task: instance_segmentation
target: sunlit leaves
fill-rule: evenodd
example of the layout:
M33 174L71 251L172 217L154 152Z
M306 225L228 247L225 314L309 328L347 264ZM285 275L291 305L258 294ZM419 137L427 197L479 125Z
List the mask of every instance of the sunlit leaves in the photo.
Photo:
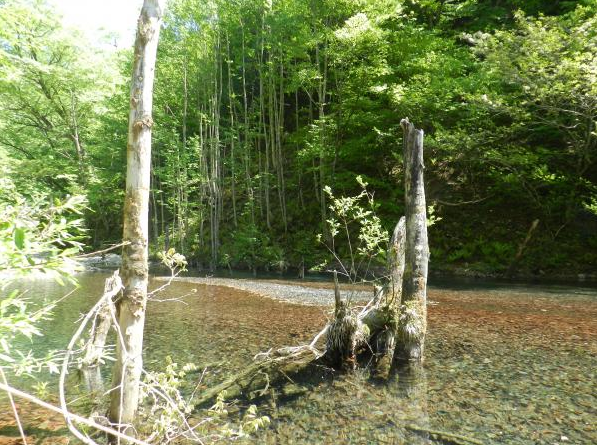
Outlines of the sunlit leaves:
M366 278L372 262L379 262L384 259L385 252L387 251L388 233L383 227L381 220L375 213L376 206L372 192L367 191L367 184L360 175L356 180L362 189L358 195L336 197L329 186L324 187L324 192L329 196L329 207L331 218L327 219L327 229L329 237L324 238L320 233L318 237L319 242L323 242L331 253L334 261L339 262L342 268L342 272L351 282Z
M48 198L40 198L31 204L16 194L14 203L0 202L0 271L3 281L0 291L0 366L10 366L16 374L32 374L44 367L51 372L57 372L56 357L53 353L44 358L36 358L31 352L25 353L12 347L12 341L19 336L31 339L42 334L38 327L39 322L50 317L55 304L45 302L41 304L28 299L26 293L9 288L19 278L41 274L54 279L62 285L65 280L76 283L72 274L80 268L75 258L81 249L82 220L72 216L82 213L85 203L84 197L75 196L62 200L54 199L52 203L48 203Z
M61 282L63 277L68 277L80 267L72 257L82 249L81 238L83 234L83 220L72 216L82 212L86 201L82 196L72 196L63 201L56 200L50 205L42 197L32 205L17 197L16 204L0 203L0 271L9 274L24 274L36 271L46 274Z

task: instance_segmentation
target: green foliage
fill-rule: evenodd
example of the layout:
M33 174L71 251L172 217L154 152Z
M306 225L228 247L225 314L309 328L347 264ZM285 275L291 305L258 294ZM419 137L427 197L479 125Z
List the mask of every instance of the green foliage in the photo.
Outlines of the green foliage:
M260 269L274 269L282 272L286 269L287 264L284 253L280 247L273 244L266 231L248 221L244 220L240 227L231 233L230 239L223 243L221 250L222 252L221 265L226 266L243 267L253 271Z
M140 390L140 409L139 414L151 428L150 435L148 441L157 439L161 442L168 442L184 433L197 440L204 437L209 433L214 434L218 437L232 439L245 438L270 424L270 419L266 416L258 416L256 405L250 405L240 420L232 422L228 409L229 405L225 400L226 392L224 391L218 395L216 402L207 412L208 416L202 422L195 425L192 434L186 420L195 408L193 401L194 390L190 396L186 394L191 386L188 376L193 374L199 368L194 364L190 363L180 368L168 355L165 370L157 372L146 372Z
M336 195L355 196L362 192L353 179L361 175L375 192L381 226L391 228L403 213L403 175L399 120L407 116L425 130L425 159L428 202L434 213L429 220L433 268L474 263L491 270L505 270L511 249L523 239L531 220L541 221L519 265L524 270L589 271L597 261L588 233L595 229L596 159L595 1L493 0L443 1L439 0L211 1L172 0L159 46L155 91L150 228L151 248L155 253L174 247L192 262L231 267L281 270L320 263L328 253L313 235L329 229L330 212L326 184L333 185ZM107 54L93 48L75 30L67 29L43 0L9 0L0 5L0 175L13 188L2 187L0 198L6 202L14 190L31 197L37 191L62 195L75 192L87 195L89 205L83 216L93 235L89 241L96 247L117 241L121 232L129 95L127 83L131 57L129 50ZM336 250L343 254L350 250L346 240L337 240Z
M169 268L172 272L172 274L176 274L180 271L186 270L187 262L186 258L182 254L178 253L171 247L168 251L158 253L158 256L163 264Z
M181 393L184 380L188 373L196 370L197 366L191 363L184 365L180 371L169 355L166 359L166 366L164 371L145 373L139 394L140 406L139 415L149 421L151 428L151 439L157 438L161 441L168 441L186 430L185 419L192 411L194 407L191 400L187 400Z
M356 180L362 189L359 195L348 197L335 197L330 187L325 187L324 190L329 197L331 217L327 220L329 239L325 244L335 262L341 267L340 273L344 275L352 282L366 278L372 265L381 264L385 257L389 238L388 233L382 226L380 218L374 213L377 207L372 193L367 190L367 184L359 175ZM317 239L324 243L324 235L319 234Z
M62 284L65 278L73 282L72 274L81 268L73 257L83 248L82 240L84 239L83 220L76 217L81 215L86 201L83 196L72 196L62 201L56 198L50 204L47 197L41 197L30 203L17 196L14 203L0 202L0 272L10 277L29 275L34 272L42 273L53 278Z
M56 199L51 203L41 197L31 203L16 195L11 203L0 202L0 275L3 281L0 291L0 366L10 367L17 374L31 375L46 367L51 372L58 372L56 353L51 352L44 358L34 357L31 352L25 353L14 347L13 341L20 337L31 338L42 334L37 325L41 320L49 318L56 302L45 302L41 305L28 299L25 292L14 289L18 279L39 274L52 278L62 284L67 280L76 285L73 273L80 269L74 256L82 249L82 220L76 217L81 214L85 201L83 197L77 196L70 197L63 201Z
M103 103L107 95L112 93L116 75L111 64L102 60L108 55L93 49L79 32L64 29L52 8L43 1L10 0L0 5L0 149L19 162L19 171L27 171L28 175L13 174L12 179L21 187L33 181L56 191L74 193L81 192L88 181L93 181L94 175L88 163L88 157L93 154L93 147L88 142L96 125L98 116L105 111Z
M238 425L236 426L225 423L220 430L224 437L233 438L240 438L247 437L251 434L268 426L272 420L267 416L259 416L258 414L256 405L250 405L245 412L243 417ZM222 391L217 397L216 403L210 408L209 413L213 416L221 420L225 420L229 414L227 407L228 406L225 399L227 394L226 391Z

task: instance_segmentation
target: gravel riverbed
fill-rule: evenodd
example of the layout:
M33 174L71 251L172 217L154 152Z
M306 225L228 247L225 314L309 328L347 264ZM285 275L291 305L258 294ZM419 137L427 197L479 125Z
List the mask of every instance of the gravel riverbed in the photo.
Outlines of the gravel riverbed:
M174 281L216 286L223 286L250 292L265 297L281 301L297 304L315 306L334 306L334 291L331 283L308 282L302 283L286 282L282 280L263 280L205 277L175 277ZM341 285L341 296L350 298L355 301L368 301L372 296L372 290L368 290L363 286L352 288L346 285ZM170 277L155 277L159 281L168 281Z

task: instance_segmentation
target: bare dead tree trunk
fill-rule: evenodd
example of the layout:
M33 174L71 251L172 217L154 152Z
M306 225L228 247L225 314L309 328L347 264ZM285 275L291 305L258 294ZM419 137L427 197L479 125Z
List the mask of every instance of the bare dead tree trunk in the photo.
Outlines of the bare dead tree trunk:
M407 361L423 361L424 343L426 331L426 289L429 253L427 234L426 206L423 176L424 167L423 162L423 131L415 128L413 124L404 118L401 123L404 133L404 144L406 224L405 267L403 279L402 298L397 333L397 341L395 353L395 359L400 362Z
M103 354L108 333L112 324L110 304L112 306L114 301L106 299L105 303L98 311L90 332L90 337L85 348L85 355L83 359L83 366L90 367L97 367ZM119 290L121 285L117 270L112 277L106 280L104 294L103 298L111 292L116 285Z
M140 380L142 368L142 354L143 334L147 296L148 272L148 208L150 181L153 83L159 33L166 0L144 0L138 23L134 54L133 71L130 92L130 105L127 152L127 172L124 216L123 241L129 243L123 250L123 262L121 271L124 288L123 294L117 306L119 327L123 340L117 342L117 352L113 375L113 388L109 415L111 422L121 425L127 425L123 429L131 435L135 430L131 427L135 419L138 406Z
M104 294L101 298L103 303L96 313L85 348L85 352L80 370L88 392L99 394L103 393L104 389L100 366L104 353L106 340L110 329L112 325L112 314L115 312L113 298L120 293L122 287L122 283L119 275L119 271L115 271L112 276L105 280Z
M387 379L389 375L392 365L395 351L397 328L399 320L401 299L402 295L403 276L405 267L405 240L406 234L405 217L402 217L396 225L391 239L388 251L388 280L383 290L383 297L386 308L388 320L385 324L384 329L375 336L375 350L376 354L374 363L375 367L374 372L376 377Z

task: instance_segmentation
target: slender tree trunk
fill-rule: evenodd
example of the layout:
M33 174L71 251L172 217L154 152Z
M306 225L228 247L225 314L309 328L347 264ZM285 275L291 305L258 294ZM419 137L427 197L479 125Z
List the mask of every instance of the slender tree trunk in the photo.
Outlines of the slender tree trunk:
M187 77L188 65L188 59L185 54L183 65L183 116L182 139L182 153L179 159L181 163L181 177L179 181L180 189L180 202L179 206L180 210L179 223L180 252L186 255L186 240L188 228L188 189L187 146L187 131L188 109L188 81Z
M284 165L282 151L282 139L284 131L284 113L285 109L284 84L284 71L283 58L280 62L280 76L279 95L277 111L278 116L276 124L277 124L277 135L276 139L277 145L278 167L279 193L280 203L285 233L287 233L288 227L287 221L286 198L284 171ZM283 55L280 56L282 59Z
M199 114L199 152L197 156L199 163L200 186L199 189L199 244L201 249L204 245L205 210L205 204L208 193L206 189L206 185L208 180L206 150L206 145L205 141L206 139L204 127L204 117L205 109L202 105L198 107L200 111Z
M130 107L127 152L127 170L124 218L123 241L130 243L123 250L123 262L121 272L124 288L123 295L118 304L118 321L124 344L117 342L117 350L113 376L113 388L109 415L111 422L125 426L126 433L134 433L132 426L135 420L138 406L140 380L142 368L142 351L148 278L148 207L150 183L153 81L159 33L166 0L144 0L139 20L135 44L133 70L130 92Z
M219 30L213 43L213 91L211 91L210 108L211 119L208 126L208 138L210 150L209 163L209 193L210 219L211 253L211 262L210 266L211 270L217 268L219 256L219 226L222 214L222 186L221 179L222 175L220 137L220 111L222 91L222 68L221 45Z
M426 288L429 253L427 234L426 206L423 175L423 131L415 128L406 118L400 122L404 132L405 196L406 237L405 250L405 266L403 278L401 313L399 319L395 354L395 358L398 362L423 361L425 335L427 323L426 316Z
M539 219L535 219L530 226L526 236L524 240L519 244L518 250L507 271L506 276L511 277L513 276L517 266L519 262L522 257L524 252L534 233L539 223Z
M245 172L246 188L247 198L251 211L251 221L253 225L255 224L254 193L252 185L250 167L250 163L251 159L250 150L251 145L249 135L248 97L247 97L246 74L245 42L244 22L243 24L242 18L240 22L242 35L242 74L243 96L243 114L244 126L243 130L244 134L244 150Z
M260 123L263 128L263 136L265 143L264 175L265 215L268 229L271 229L270 208L269 172L269 155L270 147L269 138L265 116L264 89L263 81L264 71L265 43L265 11L262 19L261 40L261 44L259 60L259 87L260 109L261 118Z
M88 177L88 170L86 164L86 153L80 138L78 121L77 116L77 101L75 95L71 91L71 138L74 144L77 157L78 167L80 176L79 181L82 186L86 185Z
M318 84L318 88L319 114L318 118L319 122L319 132L320 154L319 165L320 207L322 227L325 231L326 225L327 214L326 203L326 195L323 190L326 185L325 163L326 157L326 148L327 143L326 139L325 116L325 104L327 92L327 65L328 61L327 56L327 51L326 49L324 56L322 76ZM318 44L315 49L316 63L318 70L321 70L320 53Z
M230 43L228 34L226 35L227 49L227 61L226 59L227 66L228 88L229 107L230 125L230 150L231 172L231 188L234 226L238 227L236 200L236 189L235 184L236 180L235 157L235 140L237 136L233 98L234 93L233 88L231 66L232 62L230 54Z
M298 189L299 201L301 210L305 209L304 197L303 197L302 174L302 162L297 162L295 166L297 170L298 182ZM295 99L295 132L298 132L299 128L299 103L298 88L294 91ZM295 149L298 154L300 147L300 145L297 139ZM302 264L303 270L304 268L304 260ZM303 278L304 276L304 271L303 272Z

